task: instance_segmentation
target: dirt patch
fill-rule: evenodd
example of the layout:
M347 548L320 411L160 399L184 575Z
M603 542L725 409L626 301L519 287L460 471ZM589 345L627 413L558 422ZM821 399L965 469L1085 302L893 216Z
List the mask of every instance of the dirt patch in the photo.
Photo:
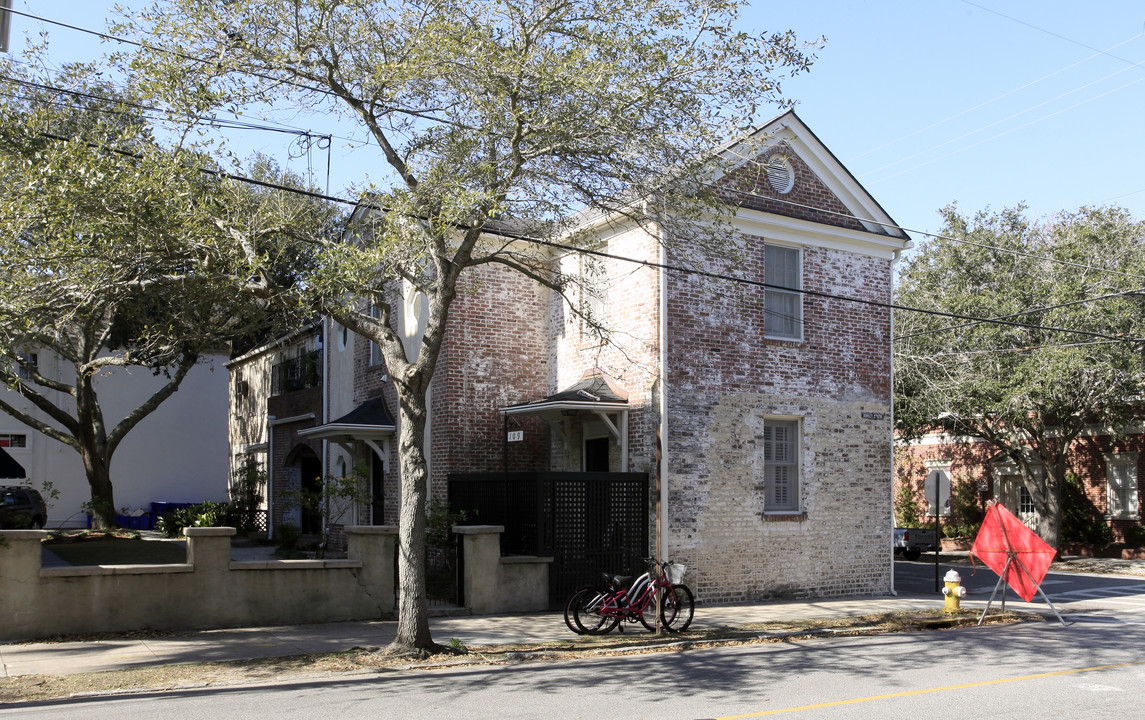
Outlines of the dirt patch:
M977 615L968 611L952 616L937 611L878 614L844 619L801 622L797 625L769 623L659 635L641 633L570 637L561 641L465 648L450 642L452 652L413 662L407 657L387 655L382 648L354 648L347 652L226 662L170 665L64 676L30 675L0 679L0 704L103 694L166 691L206 687L296 681L304 678L346 674L406 671L428 671L465 665L490 665L575 659L584 657L702 650L706 648L772 642L787 642L826 636L850 636L938 630L977 623ZM1007 613L988 616L987 624L1002 624L1042 618L1036 614Z

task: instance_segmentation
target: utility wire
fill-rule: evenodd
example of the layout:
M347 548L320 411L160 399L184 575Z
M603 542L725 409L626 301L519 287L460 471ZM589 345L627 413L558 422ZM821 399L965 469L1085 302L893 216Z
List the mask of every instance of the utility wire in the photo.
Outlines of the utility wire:
M1140 339L1116 338L1102 333L1021 323L999 319L982 318L955 313L917 308L894 303L850 297L826 292L803 289L795 290L784 286L666 263L636 259L495 229L483 228L484 233L550 248L637 264L645 267L768 289L799 293L801 295L841 301L890 310L913 312L954 319L987 323L1052 332L1060 332L1112 340L1136 341ZM360 206L386 213L392 211L371 201L356 201L240 176L209 168L198 168L200 172L216 177L345 205ZM88 143L89 146L139 161L143 157L139 153ZM41 131L41 137L68 143L69 138ZM473 228L458 226L461 231Z
M1129 65L1136 67L1145 68L1145 64L1140 63L1129 60L1070 38L997 11L968 0L961 0L966 4L1046 34L1078 46L1112 58Z
M1066 66L997 96L912 132L852 157L851 161L860 159L874 153L893 146L903 141L911 138L980 109L1058 75L1081 65L1109 51L1127 44L1142 37L1141 33L1112 46L1104 51L1098 51L1088 57Z
M170 55L194 62L204 64L212 61L157 45L129 39L47 18L30 13L9 8L8 12L25 17L96 36L108 40ZM337 97L336 93L326 89L314 87L286 79L271 76L252 71L246 71L252 75L265 80L290 86L307 91Z
M894 353L897 357L916 360L944 357L1003 354L1010 354L1030 352L1042 349L1049 349L1083 347L1098 345L1120 344L1126 342L1122 340L1096 340L1087 342L1054 344L1046 344L1033 346L960 351L953 351L921 355L909 355L899 352Z
M1136 275L1060 260L1054 258L983 244L930 232L908 228L892 223L885 223L844 213L817 208L787 200L770 198L775 202L813 210L820 212L918 235L947 240L1065 265L1142 280L1145 280L1145 276ZM201 59L181 52L128 39L72 25L22 11L12 9L8 11L22 16L97 36L106 39L166 53L197 62L206 62ZM339 97L330 91L263 75L256 73L251 73L257 77L294 86L309 91ZM1111 55L1110 56L1134 65L1145 66ZM1099 53L1108 55L1110 53L1081 45ZM981 9L1015 20L1014 19L983 7ZM748 193L732 190L739 195L751 196ZM1052 35L1054 34L1031 25L1035 29ZM338 138L352 142L359 142L346 138ZM975 5L967 0L962 0L968 4Z
M135 109L152 121L161 121L168 115L167 111L159 107L146 105L128 100L115 98L63 88L0 74L0 79L34 90L40 90L118 105ZM232 120L209 116L197 117L185 114L188 119L206 122L215 127L232 129L264 131L306 137L315 137L330 138L334 136L324 133L320 134L308 130L294 129L285 126L277 127L238 120ZM103 114L127 116L128 112L107 108L85 108ZM44 99L29 95L8 95L16 99L43 101ZM57 101L58 107L63 105Z
M1131 295L1145 294L1145 288L1131 290L1082 299L1050 306L1034 308L1017 313L1001 316L995 316L992 320L1010 319L1027 315L1038 312L1042 312L1082 304ZM975 322L905 334L896 336L895 340L903 340L920 336L955 330L961 330L969 328L981 323Z

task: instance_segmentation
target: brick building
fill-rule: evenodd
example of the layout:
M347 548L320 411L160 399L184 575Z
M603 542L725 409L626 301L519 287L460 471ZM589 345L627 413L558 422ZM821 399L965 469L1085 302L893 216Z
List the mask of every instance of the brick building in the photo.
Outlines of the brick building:
M952 493L957 496L960 488L973 487L972 498L981 510L989 500L1000 502L1031 527L1036 529L1038 516L1034 503L1015 464L986 442L975 438L957 438L933 432L902 447L896 469L896 494L905 486L915 495L924 516L933 518L933 501L925 496L935 492L924 488L924 479L933 473L939 484L940 517L949 517L953 509L944 499ZM1094 426L1072 446L1067 454L1068 471L1076 475L1080 493L1063 493L1063 509L1094 524L1105 524L1109 527L1108 539L1115 542L1125 542L1127 532L1134 528L1139 532L1142 519L1139 502L1141 491L1142 463L1145 458L1145 433L1137 426L1115 434ZM1074 507L1064 508L1071 501Z
M554 249L551 260L567 274L584 277L586 292L560 296L514 271L492 263L467 270L449 319L445 343L430 392L427 437L431 494L445 498L450 477L459 473L540 472L645 474L649 479L648 548L689 566L688 581L702 603L885 592L891 588L892 468L890 315L892 265L910 240L793 112L787 112L744 141L718 149L725 159L744 155L742 162L712 178L738 208L721 251L604 217L585 218L577 236L590 235L595 255ZM389 410L384 419L351 427L327 407L313 417L333 418L298 431L299 442L322 440L374 468L379 495L371 521L396 522L398 465L392 438L397 399L375 348L357 336L330 343L344 332L329 323L323 326L326 393L340 394L343 412L354 412L372 402ZM414 349L424 320L424 298L406 291L396 321ZM292 453L282 424L276 426L273 454ZM608 343L570 305L605 322Z

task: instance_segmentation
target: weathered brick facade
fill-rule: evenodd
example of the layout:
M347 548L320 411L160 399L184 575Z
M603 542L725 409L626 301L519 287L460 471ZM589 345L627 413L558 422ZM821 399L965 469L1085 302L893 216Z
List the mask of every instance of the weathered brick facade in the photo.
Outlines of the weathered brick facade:
M563 297L494 262L465 271L431 389L428 436L432 494L444 498L448 473L511 470L583 470L587 438L608 438L607 469L647 473L664 488L662 553L689 566L688 579L700 602L727 602L769 598L881 593L890 590L892 508L890 318L887 308L850 301L890 302L892 262L909 241L795 115L786 114L766 129L763 154L721 179L741 208L723 253L657 235L658 229L600 225L593 248L605 254L594 273L607 279L606 299L582 296L575 286ZM764 281L765 244L777 244L798 251L799 289L823 294L801 296L801 338L768 339L764 288L657 267L663 244L693 267L753 282ZM523 430L524 440L506 444L503 408L548 397L595 372L610 376L627 394L627 456L615 432L589 410L539 417L510 414L510 429ZM776 419L795 429L793 477L795 508L777 511L767 505L767 434ZM382 397L397 420L397 399L382 366L371 365L368 342L354 343L353 402ZM591 301L607 314L607 342L601 342L577 311ZM778 191L764 169L774 154L784 156L792 172L786 192ZM396 522L398 463L394 454L386 481L386 519ZM582 274L583 254L562 251L551 261L570 276ZM651 512L650 547L657 548L655 516Z

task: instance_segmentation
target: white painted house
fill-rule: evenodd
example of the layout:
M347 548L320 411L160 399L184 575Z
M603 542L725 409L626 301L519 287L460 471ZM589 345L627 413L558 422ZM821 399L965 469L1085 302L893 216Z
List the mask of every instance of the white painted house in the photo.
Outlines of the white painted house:
M178 391L129 433L112 457L111 472L117 509L130 513L149 510L152 502L176 502L227 501L229 480L227 429L228 373L224 367L225 356L219 355L207 358L189 372ZM44 496L49 505L47 527L85 527L88 520L82 504L90 500L90 490L78 452L34 430L9 415L0 412L0 444L24 469L28 477L20 482L42 490L48 484L60 494L57 499ZM167 381L163 376L155 377L148 369L138 368L117 368L97 380L97 388L109 429ZM64 378L74 372L71 365L42 350L37 357L38 370L47 377ZM18 408L30 408L35 417L47 421L47 416L12 390L0 389L5 400ZM61 392L44 390L53 402L62 403Z

